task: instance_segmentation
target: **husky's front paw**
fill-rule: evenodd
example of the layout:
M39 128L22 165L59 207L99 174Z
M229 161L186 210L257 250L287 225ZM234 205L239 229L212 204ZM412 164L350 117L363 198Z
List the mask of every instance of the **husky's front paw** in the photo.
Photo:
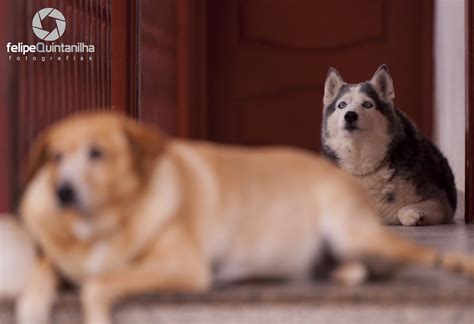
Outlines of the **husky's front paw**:
M425 211L415 208L407 206L402 208L398 211L398 217L400 221L401 224L407 226L420 226L427 225L426 221L427 219L427 214Z

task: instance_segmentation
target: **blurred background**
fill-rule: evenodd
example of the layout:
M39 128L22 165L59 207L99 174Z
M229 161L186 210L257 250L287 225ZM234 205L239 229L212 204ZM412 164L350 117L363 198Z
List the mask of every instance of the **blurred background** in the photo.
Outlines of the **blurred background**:
M35 44L40 41L33 33L31 22L35 13L42 8L55 8L62 12L67 22L66 32L53 43L76 44L80 42L95 45L95 52L66 57L66 53L16 54L1 50L0 73L0 148L5 158L0 162L0 210L11 210L21 186L22 165L33 137L53 122L78 110L117 110L160 127L172 135L248 145L284 144L302 147L317 151L320 145L320 129L324 80L329 66L336 67L347 82L358 82L369 79L380 64L387 63L395 83L396 104L411 117L422 131L437 143L448 157L455 172L458 189L464 191L465 59L465 2L461 0L342 0L323 1L297 0L2 0L0 4L0 39L2 44L13 43ZM43 22L44 29L55 29L55 20L47 17ZM32 56L46 57L45 62Z

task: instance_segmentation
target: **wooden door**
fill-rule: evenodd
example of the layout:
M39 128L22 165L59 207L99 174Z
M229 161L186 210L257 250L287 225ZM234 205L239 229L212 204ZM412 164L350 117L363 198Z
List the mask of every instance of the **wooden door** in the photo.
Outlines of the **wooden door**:
M347 82L357 82L369 79L381 63L388 64L395 82L397 105L410 115L427 135L431 135L432 115L432 39L433 2L426 0L360 0L356 2L349 0L315 1L311 0L209 0L207 8L208 64L208 138L218 141L254 145L279 143L299 146L315 150L319 149L319 140L324 79L330 66L336 67Z

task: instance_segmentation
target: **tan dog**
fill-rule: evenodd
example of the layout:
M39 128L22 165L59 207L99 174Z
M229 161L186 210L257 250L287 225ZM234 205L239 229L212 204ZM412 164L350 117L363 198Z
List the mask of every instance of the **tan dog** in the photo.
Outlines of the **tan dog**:
M380 226L376 212L361 188L345 173L316 155L301 150L288 148L246 148L165 138L157 132L118 115L100 114L75 117L62 122L48 130L39 138L32 154L31 179L21 203L21 214L27 226L44 252L27 290L19 301L18 317L22 323L47 322L49 309L54 298L56 270L80 286L86 323L110 323L110 307L123 297L146 292L173 291L197 292L209 289L213 282L258 277L299 278L310 277L313 268L327 249L342 262L332 275L346 283L357 283L365 278L373 261L385 260L392 265L413 264L461 271L470 276L474 275L474 260L462 254L442 254L396 237Z

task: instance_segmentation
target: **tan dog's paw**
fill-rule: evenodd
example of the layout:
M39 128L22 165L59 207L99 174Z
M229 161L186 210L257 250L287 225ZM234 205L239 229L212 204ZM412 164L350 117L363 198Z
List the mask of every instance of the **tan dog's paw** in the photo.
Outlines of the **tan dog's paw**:
M346 286L357 286L361 284L367 280L368 276L368 271L367 267L363 264L359 262L354 261L352 262L347 262L342 264L334 270L331 274L331 279L337 283Z
M110 301L107 297L107 293L104 288L100 283L100 281L93 281L86 282L81 288L81 301L84 312L85 324L110 324L112 323L110 311L111 307Z
M408 206L400 209L398 213L398 217L399 219L401 224L407 226L420 226L427 225L426 221L427 219L427 215L426 211L415 208Z
M55 271L48 259L39 257L30 272L26 287L19 297L17 298L15 310L16 322L19 324L43 324L50 323L50 312L56 296L56 292L57 276Z
M461 274L471 279L474 279L474 259L472 256L459 252L450 252L443 255L440 262L443 267L451 272Z
M43 306L43 305L40 301L30 298L25 298L21 297L16 303L15 315L16 319L16 323L21 324L45 324L49 323L49 309Z

